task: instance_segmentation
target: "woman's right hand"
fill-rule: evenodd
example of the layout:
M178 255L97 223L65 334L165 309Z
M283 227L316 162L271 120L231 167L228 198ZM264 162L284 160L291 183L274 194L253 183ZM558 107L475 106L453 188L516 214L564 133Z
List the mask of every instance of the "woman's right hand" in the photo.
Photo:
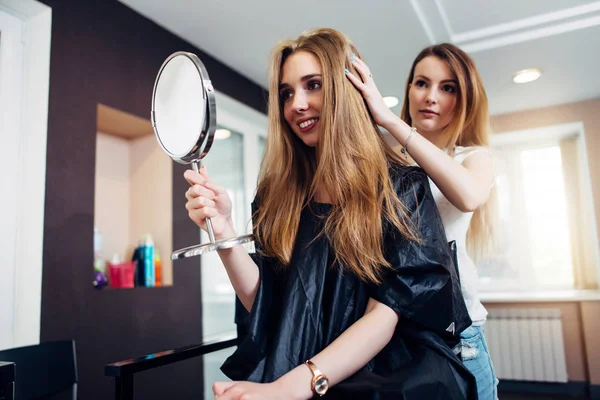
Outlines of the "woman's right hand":
M385 103L383 97L378 89L371 72L367 64L352 53L350 60L361 77L358 77L346 69L346 76L362 95L366 102L376 124L387 129L389 125L397 123L400 119Z
M190 219L206 231L206 217L210 218L212 223L214 233L217 240L230 238L236 236L231 216L232 205L231 200L225 188L216 184L210 179L204 166L202 166L199 173L192 170L185 171L184 177L191 186L186 192L185 196L187 200L186 206Z

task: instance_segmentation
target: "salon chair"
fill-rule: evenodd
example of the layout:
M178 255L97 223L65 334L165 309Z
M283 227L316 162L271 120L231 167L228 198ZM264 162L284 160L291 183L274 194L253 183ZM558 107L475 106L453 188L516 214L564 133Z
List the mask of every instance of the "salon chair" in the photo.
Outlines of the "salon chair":
M15 364L12 362L0 362L0 400L14 400L14 393L15 369Z
M208 354L231 347L236 346L238 342L238 334L230 335L219 339L179 348L146 355L138 358L125 360L105 365L105 376L114 377L115 387L115 400L134 400L134 377L137 373L160 367L182 361L188 359Z
M44 398L66 392L71 392L73 400L77 400L77 387L78 379L75 344L74 340L66 340L41 343L41 344L15 348L0 351L0 400L24 400Z

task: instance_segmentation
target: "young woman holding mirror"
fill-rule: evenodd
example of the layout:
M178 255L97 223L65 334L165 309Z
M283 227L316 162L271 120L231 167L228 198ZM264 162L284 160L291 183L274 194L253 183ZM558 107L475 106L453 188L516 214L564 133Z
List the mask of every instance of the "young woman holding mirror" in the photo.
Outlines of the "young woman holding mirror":
M465 366L475 375L480 400L497 400L497 380L484 336L483 329L487 313L479 298L478 289L479 278L475 265L469 254L478 257L487 252L493 243L494 226L493 215L494 207L492 190L495 179L493 160L489 148L489 122L487 98L482 81L472 59L462 50L451 44L445 43L424 48L413 61L407 82L403 106L400 119L386 106L372 78L363 83L353 74L347 74L349 78L362 93L377 124L385 128L402 146L402 152L409 157L426 172L430 179L431 188L443 222L448 239L456 242L458 265L462 291L473 324L461 334L461 356ZM369 67L357 57L354 62L360 76L369 75Z
M284 42L274 49L270 72L269 110L270 128L253 210L256 253L251 256L240 246L218 251L239 299L248 313L242 322L247 331L235 353L227 359L221 370L234 382L218 382L212 387L217 399L308 399L319 396L334 399L466 399L476 398L475 382L452 349L459 341L459 333L472 323L461 295L457 275L440 218L425 174L420 168L408 166L383 140L361 94L347 78L346 71L356 73L353 57L359 52L343 34L327 28L304 33L298 39ZM225 189L213 182L204 167L197 173L189 169L184 175L191 186L186 193L189 218L205 229L205 219L210 217L217 240L237 236L231 220L231 202Z

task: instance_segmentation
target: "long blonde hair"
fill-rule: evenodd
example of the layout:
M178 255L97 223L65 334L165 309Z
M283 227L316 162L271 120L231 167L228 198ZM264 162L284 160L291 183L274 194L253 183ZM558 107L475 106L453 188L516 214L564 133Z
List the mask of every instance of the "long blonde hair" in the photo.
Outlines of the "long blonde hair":
M487 96L480 76L474 62L469 55L459 48L449 43L443 43L425 48L418 54L413 63L406 83L405 96L401 114L401 118L408 124L412 126L412 120L410 113L409 92L417 64L426 57L434 56L445 62L455 76L457 83L457 100L454 110L453 118L441 134L447 137L446 147L451 149L455 146L482 146L489 147L490 126ZM488 200L474 212L467 234L467 248L470 255L476 260L480 259L492 251L497 244L497 194L494 186L490 192Z
M269 106L269 131L257 189L257 198L260 204L253 217L255 233L264 253L278 259L284 268L289 264L294 246L302 209L310 203L319 187L326 187L331 198L332 208L325 221L323 233L327 236L337 261L365 282L379 283L384 268L390 267L383 254L383 224L389 222L410 240L419 240L415 234L408 213L396 194L389 173L389 166L403 164L402 160L383 139L362 97L345 75L345 67L357 74L349 60L350 55L360 53L343 34L333 29L318 29L306 32L296 39L282 42L273 50L270 68ZM283 104L279 94L283 66L288 56L299 51L309 52L319 60L322 70L323 105L320 114L321 134L316 148L309 148L295 135L283 117Z

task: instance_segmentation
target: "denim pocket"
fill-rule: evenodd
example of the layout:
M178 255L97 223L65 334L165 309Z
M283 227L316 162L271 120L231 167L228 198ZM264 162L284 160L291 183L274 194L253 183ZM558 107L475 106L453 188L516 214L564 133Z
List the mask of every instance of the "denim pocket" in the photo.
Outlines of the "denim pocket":
M470 327L461 334L461 357L466 368L473 374L476 379L477 387L480 400L488 400L497 399L497 387L498 381L495 374L490 356L486 345L482 327Z
M473 360L477 358L482 351L485 351L482 341L482 331L480 327L471 326L461 333L461 338L460 342L461 348L461 356L463 361Z
M478 358L480 354L484 351L480 338L478 337L477 339L461 340L461 352L462 360L465 361L474 360Z

